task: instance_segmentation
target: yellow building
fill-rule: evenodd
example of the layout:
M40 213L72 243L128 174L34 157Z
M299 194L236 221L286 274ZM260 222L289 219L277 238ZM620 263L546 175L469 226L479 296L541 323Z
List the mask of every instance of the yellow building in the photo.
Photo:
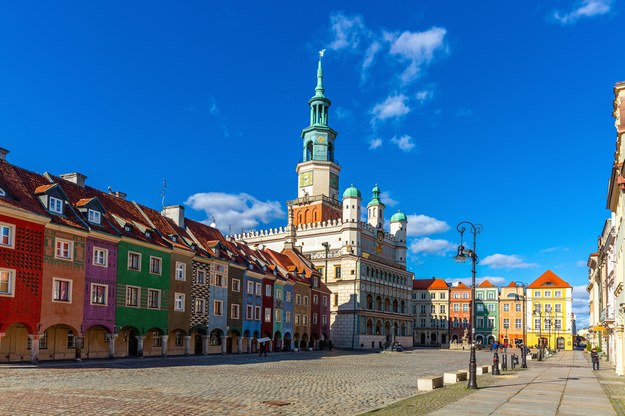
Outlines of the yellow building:
M541 339L544 348L572 350L573 346L573 331L574 315L572 311L572 286L566 282L549 269L527 287L526 321L528 326L527 331L527 344L531 347L538 345Z

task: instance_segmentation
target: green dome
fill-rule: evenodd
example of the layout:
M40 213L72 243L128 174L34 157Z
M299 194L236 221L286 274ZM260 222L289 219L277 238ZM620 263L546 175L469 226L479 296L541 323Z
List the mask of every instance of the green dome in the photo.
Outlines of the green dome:
M352 185L344 191L343 195L343 199L352 197L356 197L361 198L361 194L359 190Z
M372 190L372 200L368 203L367 207L378 205L384 207L386 206L381 202L380 197L381 192L377 184L376 184L374 188Z
M407 220L407 218L405 214L399 211L393 215L392 216L390 220L392 222L408 221Z

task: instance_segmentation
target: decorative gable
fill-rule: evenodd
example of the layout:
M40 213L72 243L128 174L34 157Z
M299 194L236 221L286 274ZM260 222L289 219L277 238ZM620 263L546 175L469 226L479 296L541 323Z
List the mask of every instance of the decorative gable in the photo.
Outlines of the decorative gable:
M35 194L48 212L53 214L64 215L64 206L67 200L66 196L59 185L55 183L47 185L41 185L35 189Z

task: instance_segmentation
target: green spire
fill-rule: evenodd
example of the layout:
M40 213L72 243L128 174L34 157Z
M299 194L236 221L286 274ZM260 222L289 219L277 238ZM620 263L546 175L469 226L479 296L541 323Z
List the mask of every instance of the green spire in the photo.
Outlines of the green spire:
M323 80L322 59L323 54L321 51L318 63L317 78L317 85L315 91L315 97L325 97L324 93Z
M381 193L380 189L377 184L376 184L374 188L372 190L372 199L367 206L367 207L375 205L379 205L383 207L385 207L385 205L381 202L380 197L380 193Z

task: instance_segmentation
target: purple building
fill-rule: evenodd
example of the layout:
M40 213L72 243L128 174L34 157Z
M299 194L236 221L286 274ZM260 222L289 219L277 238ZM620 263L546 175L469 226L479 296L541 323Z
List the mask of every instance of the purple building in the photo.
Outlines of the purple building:
M109 351L109 338L107 334L114 334L115 312L117 260L117 244L88 236L86 248L86 267L83 327L84 331L84 342L83 357L88 358L108 357Z

